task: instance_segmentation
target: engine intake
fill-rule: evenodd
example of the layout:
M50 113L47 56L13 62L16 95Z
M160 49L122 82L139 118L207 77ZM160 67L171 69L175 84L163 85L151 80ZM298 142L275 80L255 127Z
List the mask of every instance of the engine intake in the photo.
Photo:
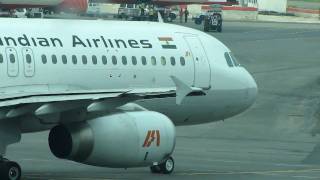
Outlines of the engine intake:
M56 157L64 159L68 159L80 162L84 161L90 154L92 152L94 139L92 130L88 124L84 122L80 123L74 123L67 125L69 126L61 125L57 126L52 129L49 134L49 146L52 152ZM78 148L73 148L76 146Z
M53 128L49 134L49 145L52 152L57 158L67 159L86 164L100 166L123 168L145 166L149 166L156 162L160 162L167 157L172 154L175 146L175 127L169 118L162 114L156 112L145 111L141 112L123 112L101 117L84 122L65 125L59 125Z

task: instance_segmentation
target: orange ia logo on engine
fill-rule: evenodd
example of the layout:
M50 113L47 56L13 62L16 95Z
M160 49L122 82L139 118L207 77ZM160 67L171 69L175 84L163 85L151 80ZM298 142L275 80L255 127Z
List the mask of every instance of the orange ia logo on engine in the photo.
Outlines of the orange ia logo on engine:
M156 144L156 146L160 146L160 131L158 130L149 130L147 133L143 146L145 148L150 147L153 142L157 143Z

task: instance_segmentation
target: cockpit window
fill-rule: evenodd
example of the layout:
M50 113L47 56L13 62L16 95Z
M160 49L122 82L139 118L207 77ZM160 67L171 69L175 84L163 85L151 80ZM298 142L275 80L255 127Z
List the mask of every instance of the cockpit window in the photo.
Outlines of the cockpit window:
M230 56L235 66L240 66L240 64L237 60L235 56L234 56L232 52L229 52L229 56Z
M226 61L229 67L233 67L234 65L231 58L230 57L228 52L225 52L224 56L225 56Z
M224 55L226 60L229 67L233 67L236 66L236 67L240 66L240 64L237 60L233 54L234 53L229 52L225 52L225 53Z

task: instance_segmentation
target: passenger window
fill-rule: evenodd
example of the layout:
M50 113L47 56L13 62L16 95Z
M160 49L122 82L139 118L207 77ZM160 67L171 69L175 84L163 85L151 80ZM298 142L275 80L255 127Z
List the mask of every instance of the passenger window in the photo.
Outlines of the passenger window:
M132 63L133 65L137 65L137 58L134 56L132 56Z
M0 54L0 63L3 63L4 59L3 61L3 56L4 55Z
M52 55L52 62L53 64L57 64L57 59L56 55Z
M31 64L32 60L32 58L30 54L27 54L26 56L26 60L27 64Z
M47 63L47 59L46 55L42 55L41 57L42 59L42 63L45 64Z
M107 63L107 57L106 56L102 56L102 62L105 66Z
M180 64L183 66L185 66L185 58L184 57L180 57Z
M72 60L73 64L77 64L77 56L76 55L72 55Z
M151 59L151 61L152 65L156 65L156 57L152 56Z
M14 54L10 54L9 57L11 63L15 63L16 60Z
M175 66L174 65L176 64L175 58L173 57L170 58L171 65Z
M145 56L142 56L141 59L142 64L145 65L147 64L147 61Z
M62 62L63 64L67 64L67 56L66 55L62 55Z
M235 66L240 66L240 64L237 60L237 58L233 55L234 54L230 52L229 55L231 58Z
M117 60L116 56L112 56L112 63L115 65L117 65Z
M161 63L162 65L166 65L166 59L163 55L161 58Z
M127 60L126 56L122 56L122 61L123 65L127 65Z
M226 60L229 67L233 67L234 66L230 57L228 53L226 52L224 55Z
M92 57L92 62L95 66L97 63L97 58L94 54Z
M82 62L85 66L87 63L87 56L83 55L82 56Z

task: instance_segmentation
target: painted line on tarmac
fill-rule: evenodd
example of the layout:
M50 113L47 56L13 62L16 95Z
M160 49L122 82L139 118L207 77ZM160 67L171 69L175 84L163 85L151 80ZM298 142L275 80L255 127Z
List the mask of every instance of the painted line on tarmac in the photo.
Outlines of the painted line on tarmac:
M293 176L291 177L302 179L300 178L309 179L319 179L319 177L305 176Z
M36 159L38 158L34 158L32 159L22 159L19 161L28 161L41 162L52 162L56 160L48 159L38 159L40 158ZM55 161L58 162L60 161Z
M248 164L254 164L265 165L274 166L290 168L295 167L306 168L310 168L315 167L311 165L301 164L294 164L282 163L270 162L266 163L262 162L249 161L243 160L233 160L215 159L205 159L200 161L214 162L231 163ZM195 160L199 160L201 159L195 158L188 158L191 159ZM198 170L196 169L192 169L196 171Z
M298 170L283 170L265 171L243 171L225 172L203 172L185 173L176 173L176 175L191 175L189 176L196 175L228 175L245 174L266 174L266 175L270 174L270 175L274 174L293 173L297 173L314 172L320 172L320 169L302 169Z
M112 179L98 178L87 178L71 177L65 177L67 178L59 177L55 178L49 177L45 177L41 175L37 176L37 175L32 176L34 175L30 176L25 176L26 179L29 180L27 179L37 180L41 180L45 179L50 180L114 180L116 179Z

